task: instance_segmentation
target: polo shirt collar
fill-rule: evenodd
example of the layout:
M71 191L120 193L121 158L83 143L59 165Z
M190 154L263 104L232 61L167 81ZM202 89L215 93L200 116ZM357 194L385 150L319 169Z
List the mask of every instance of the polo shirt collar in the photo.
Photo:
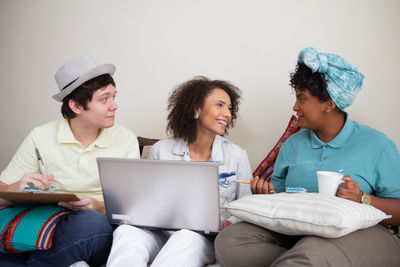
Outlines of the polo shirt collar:
M114 126L113 126L109 128L105 128L101 129L99 135L96 139L93 144L98 147L103 148L105 148L109 146L110 145L110 141L111 133L115 126L115 123Z
M59 143L79 143L74 137L71 129L69 124L69 120L67 119L62 119L60 123L58 128L58 132L57 135Z
M211 157L209 161L214 162L223 163L222 137L218 135L217 134L213 142L212 148ZM183 156L185 160L190 160L190 155L188 145L189 144L182 139L175 139L175 143L172 147L172 149L171 153L178 156Z
M60 123L58 129L57 138L58 136L58 142L60 143L64 143L77 144L81 145L81 143L77 140L75 138L70 127L68 119L63 119ZM109 146L109 140L111 135L112 129L116 126L113 126L113 127L101 129L99 135L96 139L90 146L95 146L104 148Z
M310 131L312 148L319 148L325 145L327 145L333 148L339 148L343 146L347 141L350 137L353 130L354 124L354 122L349 118L348 117L347 112L345 115L346 119L345 123L342 129L339 133L334 139L327 143L325 143L318 138L314 131Z

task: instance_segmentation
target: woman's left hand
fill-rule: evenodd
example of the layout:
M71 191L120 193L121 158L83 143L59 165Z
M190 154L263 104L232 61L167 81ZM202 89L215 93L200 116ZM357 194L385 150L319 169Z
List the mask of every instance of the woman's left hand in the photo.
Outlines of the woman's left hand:
M344 182L340 185L337 192L337 196L343 198L357 202L361 203L362 192L361 192L358 184L356 181L352 180L350 176L345 176L344 178Z
M228 227L233 223L229 222L231 221L225 220L221 223L221 229L219 230L222 230Z

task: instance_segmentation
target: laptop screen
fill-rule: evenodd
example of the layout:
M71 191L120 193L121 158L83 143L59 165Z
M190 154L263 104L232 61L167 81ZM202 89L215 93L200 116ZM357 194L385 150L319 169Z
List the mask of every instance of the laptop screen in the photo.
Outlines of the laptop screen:
M220 224L219 207L218 164L211 162L199 162L152 160L101 157L97 159L107 216L112 224L128 224L145 228L171 230L187 229L204 233L218 232Z

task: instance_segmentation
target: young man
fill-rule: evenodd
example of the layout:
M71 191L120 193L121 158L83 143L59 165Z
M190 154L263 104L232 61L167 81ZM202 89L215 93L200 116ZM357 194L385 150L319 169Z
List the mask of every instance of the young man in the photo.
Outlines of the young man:
M0 190L7 191L19 191L25 188L30 182L40 189L52 188L58 192L75 193L80 197L79 201L62 202L58 205L74 210L67 218L58 223L53 239L53 247L46 251L35 251L21 255L4 254L0 253L0 265L11 265L26 264L30 266L68 266L76 262L85 261L91 265L99 265L105 262L111 246L113 230L104 215L105 210L96 161L96 157L105 156L139 158L139 150L136 136L130 131L115 124L115 113L118 107L115 101L116 90L114 81L112 77L115 71L115 66L111 64L99 65L91 56L82 56L73 59L64 64L54 75L60 92L52 97L62 103L61 111L64 119L42 125L33 129L22 144L5 170L0 175ZM41 173L35 149L39 149L45 168L45 173ZM0 205L6 205L7 201L0 199Z

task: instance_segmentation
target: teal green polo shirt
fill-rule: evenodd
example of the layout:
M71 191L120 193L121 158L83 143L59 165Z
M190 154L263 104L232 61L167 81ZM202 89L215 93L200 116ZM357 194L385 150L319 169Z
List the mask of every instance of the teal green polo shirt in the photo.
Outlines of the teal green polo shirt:
M302 187L311 192L318 192L318 188L316 171L330 171L339 172L341 169L344 175L348 175L359 184L361 191L378 196L379 197L400 199L400 156L395 144L387 136L380 132L367 126L359 124L351 120L347 117L344 127L341 131L334 139L327 143L322 142L312 130L305 129L292 136L283 144L276 161L272 178L271 180L277 192L284 192L287 187Z

